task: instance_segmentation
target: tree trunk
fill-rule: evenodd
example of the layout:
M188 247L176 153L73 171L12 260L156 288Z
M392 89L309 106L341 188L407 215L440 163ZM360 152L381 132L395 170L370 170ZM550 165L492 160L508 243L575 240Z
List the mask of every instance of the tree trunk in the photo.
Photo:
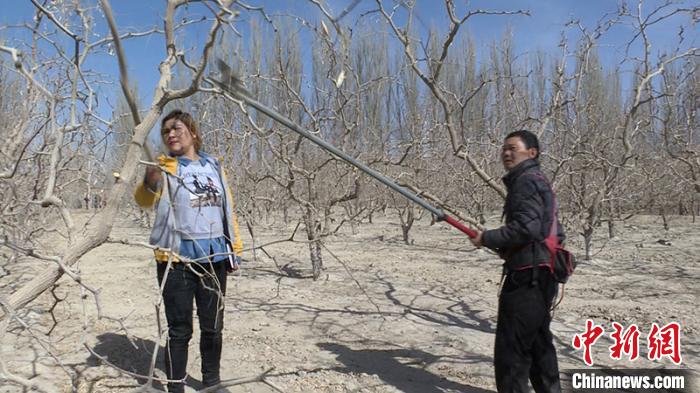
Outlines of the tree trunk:
M409 233L411 229L415 219L414 211L412 206L406 206L406 220L403 219L403 215L400 211L401 221L401 225L403 240L406 245L410 245L410 237Z
M661 216L663 223L664 230L667 231L669 230L669 224L667 216L665 212L665 209L662 208L661 211Z
M353 207L353 217L350 222L351 226L351 231L352 235L357 235L358 233L358 225L357 214L360 210L361 209L360 200L359 196L355 200L351 202Z
M315 216L313 211L307 208L304 218L309 248L312 271L314 282L319 278L323 268L323 264L321 250L320 241L318 238L318 233L317 229L318 221Z
M589 262L592 258L592 239L594 230L593 226L589 226L584 229L583 235L584 239L585 258L584 259Z
M321 251L320 240L317 239L309 244L310 255L312 266L313 280L316 281L320 276L323 268L323 264Z
M617 236L617 232L615 223L613 219L611 218L610 218L607 223L608 225L608 231L609 239L611 239Z

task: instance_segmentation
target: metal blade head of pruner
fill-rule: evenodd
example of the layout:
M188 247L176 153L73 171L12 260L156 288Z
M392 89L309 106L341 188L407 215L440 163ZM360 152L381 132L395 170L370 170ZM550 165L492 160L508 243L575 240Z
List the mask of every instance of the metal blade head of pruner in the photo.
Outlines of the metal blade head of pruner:
M248 93L243 86L241 80L234 73L229 65L219 58L218 57L216 62L219 69L220 75L220 80L214 80L219 87L228 93L235 97Z

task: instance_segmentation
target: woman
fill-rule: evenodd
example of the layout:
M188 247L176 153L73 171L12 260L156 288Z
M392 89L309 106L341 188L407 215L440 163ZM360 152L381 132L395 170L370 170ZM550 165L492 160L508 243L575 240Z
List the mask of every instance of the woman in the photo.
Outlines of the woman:
M161 287L169 333L165 356L167 379L179 381L168 384L168 392L184 392L183 380L186 376L189 341L192 335L193 298L196 302L201 334L200 342L202 382L207 387L220 384L220 361L222 344L223 310L227 271L238 270L242 248L232 195L228 189L225 174L218 161L201 151L202 140L192 116L179 110L174 110L165 116L161 124L161 135L170 155L159 157L159 168L148 167L143 181L135 190L135 199L142 208L156 206L156 216L149 243L159 248L155 252L158 282ZM201 187L204 181L208 187Z

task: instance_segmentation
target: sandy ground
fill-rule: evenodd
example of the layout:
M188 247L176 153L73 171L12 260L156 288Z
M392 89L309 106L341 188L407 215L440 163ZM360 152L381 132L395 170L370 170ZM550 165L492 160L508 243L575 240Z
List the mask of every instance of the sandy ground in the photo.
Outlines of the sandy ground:
M228 277L222 369L222 378L252 377L274 366L268 379L287 392L482 392L495 390L492 362L500 263L495 255L469 247L467 238L444 224L429 226L425 219L410 232L416 241L409 247L402 242L396 218L389 216L361 226L356 236L347 228L326 240L323 252L325 271L318 282L306 277L309 273L307 244L286 242L264 247L273 260L262 252L246 252L244 270ZM691 224L690 217L672 217L670 230L664 232L660 217L637 217L619 225L620 238L610 240L591 262L581 262L555 315L553 325L561 369L583 368L582 352L572 348L572 337L583 332L588 317L606 329L605 335L592 347L596 366L645 368L676 367L668 359L648 361L646 339L653 322L663 325L673 321L681 323L682 368L700 370L698 287L700 270L700 223ZM2 356L16 373L56 387L58 392L71 392L70 373L79 392L128 392L141 382L103 364L83 347L83 342L117 366L139 374L147 373L153 348L159 347L154 306L158 300L154 263L149 249L108 243L88 254L79 264L86 285L100 289L103 315L123 320L123 328L113 319L97 319L95 303L90 296L82 303L78 285L64 277L54 293L60 300L53 313L58 321L49 337L44 334L54 325L49 310L55 296L47 292L22 312L23 320L31 324L38 341L14 321L2 345ZM612 322L639 326L641 358L633 362L610 359ZM112 237L144 242L149 232L130 217L117 217ZM42 267L33 261L21 260L6 269L11 273L0 281L7 292ZM295 224L256 228L257 245L289 237ZM192 386L199 386L198 332L194 331L189 366ZM230 388L231 392L273 392L271 388L259 382ZM0 392L21 392L17 387L3 386ZM48 348L65 365L61 368L44 347ZM162 358L158 359L156 373L163 376ZM251 246L251 236L243 230L246 247ZM602 228L597 246L607 241Z

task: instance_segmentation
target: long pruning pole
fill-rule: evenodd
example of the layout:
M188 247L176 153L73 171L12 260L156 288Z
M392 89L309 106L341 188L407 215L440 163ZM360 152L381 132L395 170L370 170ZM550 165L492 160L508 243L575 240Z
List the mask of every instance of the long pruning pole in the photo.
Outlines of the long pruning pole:
M206 80L212 82L233 97L242 101L322 148L359 169L393 190L432 213L439 220L443 220L472 238L477 236L476 232L453 218L437 207L433 206L423 199L403 188L387 177L332 145L305 130L275 110L261 103L250 96L246 89L242 87L239 79L233 75L229 66L219 59L218 64L222 77L222 81L209 78Z

